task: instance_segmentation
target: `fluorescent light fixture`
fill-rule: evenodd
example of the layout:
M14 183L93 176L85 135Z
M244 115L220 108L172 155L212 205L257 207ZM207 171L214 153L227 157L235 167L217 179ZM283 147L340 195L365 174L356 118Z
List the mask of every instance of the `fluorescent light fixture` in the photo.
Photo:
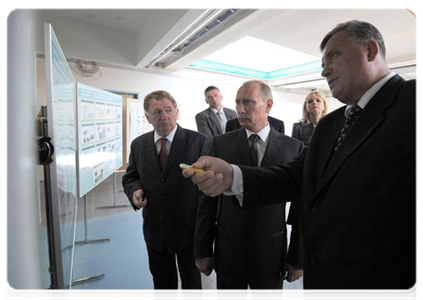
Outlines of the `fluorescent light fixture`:
M243 76L251 77L261 79L272 79L321 70L321 62L320 58L313 56L272 43L256 38L247 36L239 40L190 65L191 67Z
M270 72L265 72L236 66L204 60L199 60L189 66L192 67L212 71L227 73L242 76L250 77L264 80L275 79L288 76L294 75L321 70L321 61L316 61L283 69Z

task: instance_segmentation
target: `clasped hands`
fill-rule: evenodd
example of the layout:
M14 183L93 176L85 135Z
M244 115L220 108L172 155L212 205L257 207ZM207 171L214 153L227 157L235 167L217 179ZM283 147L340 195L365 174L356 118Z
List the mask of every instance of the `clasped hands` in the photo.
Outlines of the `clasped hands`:
M201 169L204 171L200 173L195 172L189 168L182 171L184 177L189 178L195 183L204 194L214 197L223 194L223 192L231 190L233 179L233 170L232 166L223 160L213 157L206 156L202 156L191 167Z

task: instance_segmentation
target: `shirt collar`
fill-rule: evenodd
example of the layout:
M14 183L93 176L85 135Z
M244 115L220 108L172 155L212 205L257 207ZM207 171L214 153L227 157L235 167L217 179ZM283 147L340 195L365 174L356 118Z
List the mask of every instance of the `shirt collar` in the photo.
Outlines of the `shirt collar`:
M248 130L249 129L244 129L246 130L247 138L248 138L253 134L257 134L264 143L267 139L270 132L270 127L269 122L263 129L256 133Z
M360 99L357 104L360 108L364 109L365 107L373 97L383 86L390 79L397 74L391 70L390 72L371 87ZM347 107L345 111L345 116L347 116L350 109L353 105L347 105Z
M174 128L169 134L169 135L164 137L165 138L171 142L172 144L173 139L177 129L178 125L176 124ZM159 135L156 131L155 129L154 134L154 140L155 144L160 138L162 138L162 136Z
M221 111L223 114L223 107L222 105L221 110L216 110L218 109L212 108L210 107L211 110L216 114Z

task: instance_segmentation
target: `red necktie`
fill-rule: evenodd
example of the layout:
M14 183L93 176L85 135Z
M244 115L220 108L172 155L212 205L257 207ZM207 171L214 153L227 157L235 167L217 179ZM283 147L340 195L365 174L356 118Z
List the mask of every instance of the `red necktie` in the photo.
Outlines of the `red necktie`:
M162 169L163 170L164 170L166 163L168 152L167 154L166 142L166 138L160 138L161 148L159 154L159 158Z

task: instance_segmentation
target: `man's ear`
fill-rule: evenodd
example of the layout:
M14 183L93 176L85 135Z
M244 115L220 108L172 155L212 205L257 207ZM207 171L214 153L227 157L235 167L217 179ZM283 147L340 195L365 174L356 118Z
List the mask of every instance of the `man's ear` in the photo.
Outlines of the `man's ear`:
M148 114L145 113L145 116L149 124L151 124L151 122L150 122Z
M266 111L268 114L273 106L273 99L269 99L267 100L266 101Z
M377 56L379 52L379 47L376 41L372 40L370 40L366 42L366 44L367 58L369 62L374 61Z

